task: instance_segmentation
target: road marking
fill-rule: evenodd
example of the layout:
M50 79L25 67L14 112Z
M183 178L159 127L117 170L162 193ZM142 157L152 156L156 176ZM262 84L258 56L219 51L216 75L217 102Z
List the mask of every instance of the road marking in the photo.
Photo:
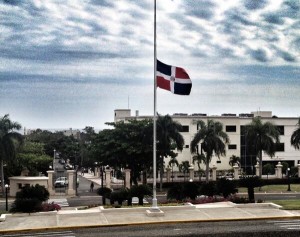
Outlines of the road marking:
M274 225L279 227L280 228L291 230L300 230L300 220L286 220L282 221L269 221L266 223L274 224Z

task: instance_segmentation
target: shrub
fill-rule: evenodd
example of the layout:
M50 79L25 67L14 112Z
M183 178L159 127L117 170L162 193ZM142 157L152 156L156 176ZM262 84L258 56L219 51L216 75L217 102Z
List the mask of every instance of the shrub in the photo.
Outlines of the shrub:
M197 183L191 182L186 182L188 183L184 183L183 188L183 190L185 198L189 198L193 200L195 200L197 196L198 196L200 192L199 191L199 185Z
M182 201L185 198L183 185L178 183L172 186L172 187L168 189L167 195L167 199L174 199L178 201Z
M203 195L212 197L213 196L217 193L216 190L216 183L214 182L210 182L208 183L203 183L200 188L200 194Z
M250 202L254 202L255 201L254 194L254 188L257 187L261 187L263 184L262 180L257 176L244 176L246 177L242 177L239 181L241 187L246 187L248 191L248 198Z
M117 201L119 205L123 205L122 204L123 201L128 199L129 197L129 190L127 188L124 188L111 192L110 197L110 201L112 205L113 205L115 201Z
M16 199L12 205L11 212L24 212L28 213L41 211L43 209L41 208L42 202L36 198L22 198L20 199Z
M105 205L106 205L106 198L110 198L110 197L112 190L110 188L104 187L102 188L97 189L97 194L101 196L102 196L102 204Z
M49 193L47 189L43 186L37 184L34 186L27 186L23 187L20 191L16 193L16 199L13 204L11 210L13 212L25 212L29 213L32 212L41 211L42 209L42 202L48 200L49 196Z
M227 198L229 195L237 193L238 190L237 190L235 182L227 179L226 178L222 178L218 180L216 184L217 193L220 194L222 194L224 198Z
M130 198L134 197L138 197L139 201L139 205L143 205L143 200L146 195L151 195L152 193L152 192L151 188L147 185L135 185L131 187L130 192Z

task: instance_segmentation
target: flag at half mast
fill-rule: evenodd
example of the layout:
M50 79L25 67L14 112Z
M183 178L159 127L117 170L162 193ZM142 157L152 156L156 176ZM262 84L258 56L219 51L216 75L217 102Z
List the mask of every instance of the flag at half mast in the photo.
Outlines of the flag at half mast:
M186 71L182 68L165 64L157 60L156 74L157 86L157 87L170 91L175 94L184 95L189 95L191 91L192 85L192 83Z

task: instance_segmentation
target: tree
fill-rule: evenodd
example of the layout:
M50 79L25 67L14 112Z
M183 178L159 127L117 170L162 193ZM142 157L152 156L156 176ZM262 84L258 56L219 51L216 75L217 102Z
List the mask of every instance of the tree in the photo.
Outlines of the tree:
M107 123L109 125L113 126L115 129L105 129L100 132L93 138L91 147L94 159L102 165L108 165L112 167L116 170L119 170L123 168L129 168L131 171L131 181L137 186L141 171L148 170L152 166L153 148L153 125L151 120L131 120L127 122Z
M259 161L259 176L261 179L262 175L262 153L263 151L271 157L273 157L276 151L276 144L279 143L279 136L280 134L278 129L273 123L269 122L267 122L263 123L260 117L255 117L250 124L246 125L246 135L247 145L249 149L253 149Z
M193 156L193 161L192 161L194 165L197 162L199 177L199 181L201 181L201 175L203 171L200 166L200 164L204 163L205 165L206 163L206 158L204 154L197 154Z
M174 169L174 165L176 165L178 168L179 164L177 158L176 160L177 153L176 156L170 158L169 165L170 166L172 167L172 181L173 183L174 173L174 171L173 173Z
M233 154L230 158L229 164L232 168L235 164L239 165L240 163L240 157L238 157L234 155Z
M297 124L296 123L297 127L293 133L291 137L291 141L290 142L291 144L294 148L299 150L300 148L300 117Z
M185 174L189 172L189 168L190 166L189 161L182 161L182 162L179 166L179 171L184 173L184 182L186 177L186 176Z
M263 168L263 173L266 174L267 174L267 178L268 180L268 175L272 173L274 173L275 169L274 170L274 165L273 165L269 163L268 163L264 165Z
M0 159L1 163L0 167L1 171L1 181L3 193L4 193L5 188L4 177L4 169L3 169L5 161L9 161L10 159L14 159L16 155L16 149L18 145L22 143L23 139L23 136L19 133L14 131L21 129L21 125L17 122L15 122L11 121L8 114L7 114L2 117L0 117Z
M174 157L175 155L174 150L176 149L180 151L182 151L184 143L184 141L183 137L180 132L181 132L182 128L181 124L175 121L173 121L172 117L168 115L164 116L159 115L157 121L157 152L159 160L160 172L160 190L162 190L162 181L164 169L163 168L164 162L164 158L169 157L167 156Z
M218 158L226 154L226 146L225 144L229 143L229 138L227 134L223 130L223 126L220 122L212 120L208 120L206 125L204 121L200 120L197 125L199 126L199 130L198 131L191 142L191 152L195 154L195 153L199 154L198 145L199 142L201 142L201 154L203 149L204 153L205 151L206 163L206 181L208 184L209 178L209 164L213 155L215 154Z

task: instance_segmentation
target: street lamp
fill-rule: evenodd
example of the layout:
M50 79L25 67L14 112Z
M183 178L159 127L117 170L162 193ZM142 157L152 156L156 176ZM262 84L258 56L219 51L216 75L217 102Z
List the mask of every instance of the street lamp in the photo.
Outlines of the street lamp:
M290 168L287 168L288 182L288 187L287 191L291 191L290 184Z
M53 152L54 150L53 161L53 169L55 172L55 162L56 150L54 148Z
M9 185L7 184L5 184L5 188L6 198L6 211L8 211L8 191Z

